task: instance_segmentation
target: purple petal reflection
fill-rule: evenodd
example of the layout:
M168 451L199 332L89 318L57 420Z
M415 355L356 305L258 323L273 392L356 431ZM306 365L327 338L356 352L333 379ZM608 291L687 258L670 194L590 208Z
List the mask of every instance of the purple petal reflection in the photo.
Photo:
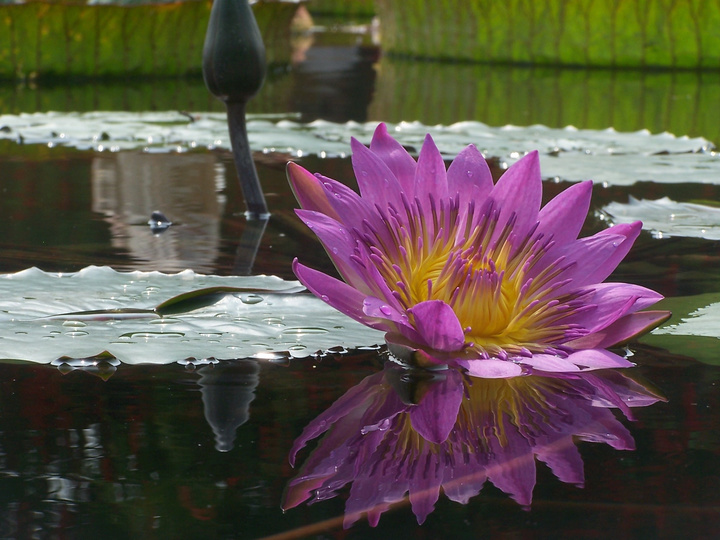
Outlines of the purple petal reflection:
M351 485L343 524L347 528L365 515L373 527L383 513L397 503L409 504L421 524L433 510L441 489L449 499L464 504L480 492L487 479L523 506L530 506L536 479L535 458L545 463L561 481L583 487L583 463L574 441L600 442L622 450L634 450L634 439L609 408L619 408L630 417L630 407L646 406L663 399L616 369L496 379L476 377L455 368L432 372L420 369L407 369L389 362L383 371L370 376L348 392L305 428L293 447L290 460L294 464L297 453L312 439L325 434L287 487L282 507L287 510L306 501L313 503L336 496L343 487Z

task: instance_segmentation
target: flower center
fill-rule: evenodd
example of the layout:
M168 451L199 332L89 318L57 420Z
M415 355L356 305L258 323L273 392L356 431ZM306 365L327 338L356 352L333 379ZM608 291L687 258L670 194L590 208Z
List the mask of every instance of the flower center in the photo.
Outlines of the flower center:
M485 356L525 355L538 352L562 352L557 347L576 337L579 330L562 322L578 308L578 295L558 295L552 293L566 282L555 279L565 270L560 259L545 265L543 269L535 268L552 244L533 229L522 239L513 233L515 217L511 217L502 228L498 228L499 211L490 202L478 213L471 203L464 214L460 212L458 199L445 199L438 204L430 197L429 212L425 213L419 200L410 203L405 200L402 214L391 207L385 219L387 229L383 238L391 238L393 246L381 241L381 234L376 236L381 245L369 246L373 259L394 295L406 309L426 300L442 300L451 306L466 333L466 344Z

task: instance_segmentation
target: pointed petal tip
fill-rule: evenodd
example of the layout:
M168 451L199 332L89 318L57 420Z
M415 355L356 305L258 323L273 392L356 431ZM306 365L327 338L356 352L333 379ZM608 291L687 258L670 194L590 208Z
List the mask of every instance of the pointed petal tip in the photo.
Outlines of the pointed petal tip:
M366 148L365 145L356 138L355 137L351 137L350 142L351 149L354 153L359 147Z
M389 136L387 126L384 122L380 122L375 129L373 137L374 138L377 136Z
M286 174L288 178L291 182L298 176L303 175L313 176L312 174L301 166L296 163L292 161L288 161L286 165Z

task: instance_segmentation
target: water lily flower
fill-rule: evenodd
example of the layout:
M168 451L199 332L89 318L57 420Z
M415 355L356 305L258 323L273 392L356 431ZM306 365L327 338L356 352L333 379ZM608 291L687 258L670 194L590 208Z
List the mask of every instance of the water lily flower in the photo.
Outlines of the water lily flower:
M536 479L536 458L544 462L561 481L581 486L584 482L583 463L575 441L604 443L621 450L634 450L634 439L609 408L619 408L631 419L630 407L646 406L663 399L616 370L497 379L475 378L452 367L421 379L392 363L387 363L384 370L368 377L345 394L307 426L291 448L290 461L294 466L298 452L312 439L326 433L287 487L282 507L287 510L308 500L312 503L334 497L343 486L351 484L343 522L346 528L366 514L370 525L376 526L382 513L400 501L408 500L420 525L433 510L441 488L449 499L465 505L489 481L523 506L530 506Z
M295 163L288 164L288 178L302 208L296 214L318 235L344 282L293 261L294 273L307 288L330 305L362 323L382 331L391 353L404 362L429 367L460 365L476 376L496 378L511 377L536 372L571 372L633 365L626 359L605 349L650 329L669 317L669 313L641 311L662 298L657 292L629 283L603 283L628 252L641 230L641 222L617 225L586 238L578 238L590 204L592 182L574 184L541 208L542 182L537 152L531 152L514 164L494 184L488 165L474 145L463 149L446 171L442 156L430 136L426 137L416 162L380 123L368 148L352 139L352 160L360 195L338 181L310 173Z

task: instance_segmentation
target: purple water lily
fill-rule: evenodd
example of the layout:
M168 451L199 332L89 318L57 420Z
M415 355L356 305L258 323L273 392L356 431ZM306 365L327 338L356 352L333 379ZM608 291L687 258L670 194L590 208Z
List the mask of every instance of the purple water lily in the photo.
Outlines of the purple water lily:
M628 252L641 230L641 222L617 225L587 238L577 238L590 206L592 182L574 184L541 208L542 184L537 151L515 162L495 184L486 161L472 144L462 151L447 170L432 137L427 136L416 162L381 124L376 129L369 148L352 139L353 165L361 195L335 180L310 173L295 163L288 164L288 177L302 209L296 213L318 236L345 282L294 262L293 268L298 279L325 302L360 322L383 331L390 350L400 360L423 366L461 365L476 377L503 378L536 372L571 372L633 365L623 357L605 350L653 327L669 317L669 312L641 311L662 298L654 290L626 283L603 283Z
M377 525L380 515L395 503L409 500L418 522L422 523L433 510L441 487L448 498L464 505L479 492L488 480L523 506L531 505L536 476L535 458L546 463L561 481L582 486L584 481L582 460L574 441L601 442L622 450L634 449L633 437L608 408L617 406L630 418L630 407L649 405L663 399L615 370L555 375L551 377L531 376L496 380L472 377L453 368L433 373L433 377L415 380L397 365L387 363L384 371L370 376L349 391L307 426L290 451L290 460L293 466L298 453L310 440L326 433L286 490L283 508L290 509L309 499L311 503L334 497L344 485L351 483L343 524L346 528L366 514L371 526Z

